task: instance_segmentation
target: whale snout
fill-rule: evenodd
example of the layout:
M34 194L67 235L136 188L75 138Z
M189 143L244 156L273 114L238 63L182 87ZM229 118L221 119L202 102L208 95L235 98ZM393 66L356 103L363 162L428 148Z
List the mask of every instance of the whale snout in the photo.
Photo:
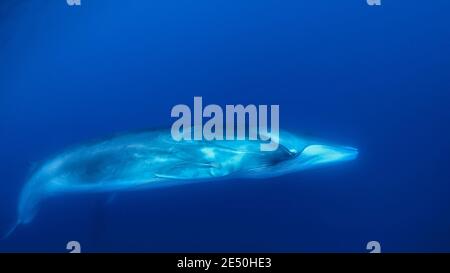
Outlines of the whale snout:
M358 149L352 147L344 146L322 145L315 144L307 146L302 152L301 156L311 164L319 164L339 162L353 160L357 158L358 154Z

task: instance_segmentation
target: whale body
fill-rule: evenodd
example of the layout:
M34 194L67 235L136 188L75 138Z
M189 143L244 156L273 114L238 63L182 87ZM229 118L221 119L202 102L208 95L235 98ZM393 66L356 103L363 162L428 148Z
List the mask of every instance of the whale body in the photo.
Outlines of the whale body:
M29 178L21 192L17 212L17 223L4 237L8 237L17 225L30 223L35 216L41 202L49 197L73 193L100 192L113 192L179 185L188 183L235 178L266 178L299 171L327 164L351 160L357 157L358 150L353 147L329 145L301 137L281 130L278 140L278 149L274 151L260 151L261 141L240 140L228 141L224 140L208 141L188 140L176 141L171 137L170 130L155 130L120 135L104 140L77 146L67 150L42 163Z

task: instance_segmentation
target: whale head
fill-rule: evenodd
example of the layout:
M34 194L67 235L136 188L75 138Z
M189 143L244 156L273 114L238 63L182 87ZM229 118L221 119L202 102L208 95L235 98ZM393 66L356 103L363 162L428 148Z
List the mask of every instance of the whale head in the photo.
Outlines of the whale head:
M293 134L284 131L280 134L279 145L282 150L289 154L290 159L283 162L272 169L273 175L278 175L281 173L290 173L297 172L302 170L320 167L334 164L353 160L358 157L358 149L348 146L330 144L326 142L319 141Z

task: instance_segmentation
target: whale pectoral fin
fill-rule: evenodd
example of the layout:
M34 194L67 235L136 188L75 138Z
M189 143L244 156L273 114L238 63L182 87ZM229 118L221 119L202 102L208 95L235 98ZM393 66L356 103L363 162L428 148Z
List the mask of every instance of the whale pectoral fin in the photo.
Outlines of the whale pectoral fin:
M221 166L217 166L213 168L211 168L209 169L210 175L213 177L222 177L226 176L230 174L230 170Z
M220 177L228 175L229 171L224 168L219 164L211 163L190 163L184 162L176 165L165 168L160 169L159 171L155 172L155 176L159 178L172 179L181 179L179 180L188 179L199 179Z
M106 205L109 205L117 199L117 197L118 193L112 193L108 198L106 201Z

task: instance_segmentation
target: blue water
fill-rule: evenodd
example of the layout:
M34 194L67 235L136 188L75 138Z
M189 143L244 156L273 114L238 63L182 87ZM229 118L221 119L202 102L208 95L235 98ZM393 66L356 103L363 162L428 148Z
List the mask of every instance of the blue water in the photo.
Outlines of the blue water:
M107 194L59 196L45 201L33 222L18 228L8 239L0 241L0 251L66 252L66 242L73 240L79 241L84 252L110 251L131 252L366 252L367 241L378 240L384 252L450 252L450 36L450 1L382 1L381 7L369 7L364 0L342 1L253 1L167 0L163 1L83 0L80 7L68 6L64 0L4 0L0 7L0 234L14 224L19 193L34 165L69 146L116 133L138 129L170 127L170 108L179 103L192 105L193 96L203 96L204 104L280 104L280 128L357 147L361 154L356 161L265 180L228 180L119 194L111 203Z

